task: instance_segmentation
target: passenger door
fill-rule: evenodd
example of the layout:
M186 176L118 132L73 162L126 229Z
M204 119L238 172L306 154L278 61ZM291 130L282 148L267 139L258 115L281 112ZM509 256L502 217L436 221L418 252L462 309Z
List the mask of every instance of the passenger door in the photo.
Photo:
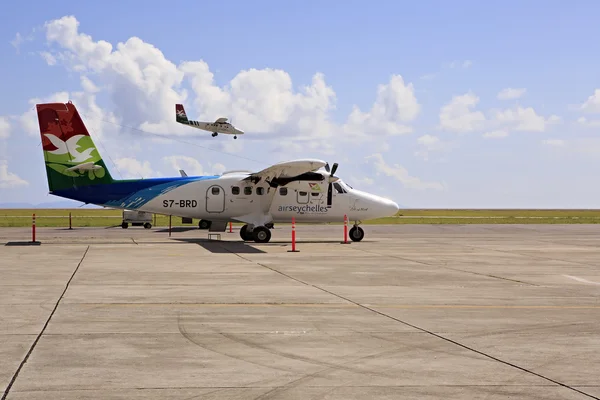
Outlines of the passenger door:
M225 207L225 192L221 186L214 185L209 187L206 193L206 211L212 213L220 213L224 211Z

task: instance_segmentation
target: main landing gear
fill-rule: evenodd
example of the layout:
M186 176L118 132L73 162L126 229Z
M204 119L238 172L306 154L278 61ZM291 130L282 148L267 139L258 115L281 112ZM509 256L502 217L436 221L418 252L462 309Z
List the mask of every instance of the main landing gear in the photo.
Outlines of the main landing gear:
M355 242L360 242L364 237L364 230L358 226L358 222L355 222L354 226L349 230L349 235L351 240Z
M216 137L218 134L217 132L213 132L212 135L212 137ZM237 139L237 135L234 135L234 139Z
M250 229L248 224L242 226L240 230L240 235L243 241L254 241L257 243L266 243L270 241L271 235L269 228L262 226L258 226Z

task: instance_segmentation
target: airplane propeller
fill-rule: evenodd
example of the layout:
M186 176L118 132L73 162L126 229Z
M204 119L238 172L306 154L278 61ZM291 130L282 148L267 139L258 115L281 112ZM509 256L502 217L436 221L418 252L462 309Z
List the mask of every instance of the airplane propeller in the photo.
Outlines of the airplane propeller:
M338 163L334 163L332 168L331 168L329 180L330 183L333 182L337 181L339 178L334 175L338 167ZM329 166L327 163L327 169L329 173Z
M327 205L329 207L331 207L332 203L332 194L333 194L332 190L333 190L332 186L333 182L336 182L339 178L335 176L334 175L338 167L338 163L334 163L332 168L331 169L328 162L325 166L326 171L330 173L328 186Z

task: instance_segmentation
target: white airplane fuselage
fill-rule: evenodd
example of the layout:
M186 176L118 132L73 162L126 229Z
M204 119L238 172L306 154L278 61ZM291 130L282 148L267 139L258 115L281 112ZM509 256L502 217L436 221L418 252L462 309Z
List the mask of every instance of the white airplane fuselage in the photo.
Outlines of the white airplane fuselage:
M193 127L207 131L225 134L238 135L243 135L244 132L236 128L229 123L201 122L203 121L189 121L188 124Z
M343 222L345 214L349 221L359 221L396 215L399 208L393 201L351 188L340 180L332 184L331 204L328 205L328 176L324 173L325 179L321 181L294 181L276 188L272 187L266 182L253 183L241 180L248 175L233 173L210 179L194 181L159 195L137 209L148 212L214 221L239 221L254 225L282 222L289 223L294 216L297 222Z

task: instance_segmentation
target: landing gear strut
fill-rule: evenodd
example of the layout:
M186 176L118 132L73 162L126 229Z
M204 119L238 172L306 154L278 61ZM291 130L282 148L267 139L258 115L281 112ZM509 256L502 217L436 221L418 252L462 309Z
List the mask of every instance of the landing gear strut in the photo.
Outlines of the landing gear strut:
M361 241L364 237L364 230L360 227L358 226L358 222L355 222L354 226L349 230L349 235L352 241L357 242Z
M245 241L254 241L257 243L269 243L271 236L271 232L266 226L262 226L254 227L251 231L248 225L244 225L240 230L240 237Z

